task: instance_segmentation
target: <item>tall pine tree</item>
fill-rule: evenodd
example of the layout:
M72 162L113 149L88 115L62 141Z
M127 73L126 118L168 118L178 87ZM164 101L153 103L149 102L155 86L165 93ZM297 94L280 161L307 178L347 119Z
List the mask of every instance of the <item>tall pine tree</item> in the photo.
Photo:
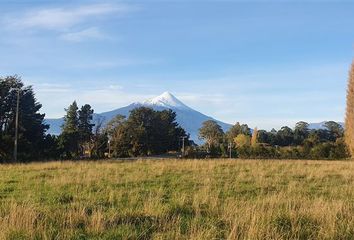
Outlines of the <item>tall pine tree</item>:
M352 158L354 157L354 61L351 66L351 69L349 75L349 79L347 93L347 105L346 112L345 131L345 137L347 145L351 154Z
M42 106L36 99L32 87L30 86L25 87L22 82L21 78L15 75L16 76L9 76L4 78L0 78L0 161L10 161L12 158L14 143L15 127L17 88L20 91L19 96L20 101L19 108L18 149L18 160L21 161L36 160L43 157L43 146L46 135L45 133L49 126L44 123L45 114L38 113Z
M93 134L92 132L94 124L92 124L93 117L93 113L94 111L89 104L85 104L85 105L81 107L81 108L78 112L78 129L80 137L80 142L86 142L90 141Z
M78 124L79 140L80 150L81 154L86 156L91 157L93 148L94 148L93 135L93 126L96 124L92 124L93 116L93 110L89 104L84 104L78 112Z
M64 118L64 123L62 127L62 133L60 136L59 140L61 149L63 153L62 157L67 158L77 158L79 155L79 142L80 138L79 131L78 107L76 101L75 100L66 110L66 114Z

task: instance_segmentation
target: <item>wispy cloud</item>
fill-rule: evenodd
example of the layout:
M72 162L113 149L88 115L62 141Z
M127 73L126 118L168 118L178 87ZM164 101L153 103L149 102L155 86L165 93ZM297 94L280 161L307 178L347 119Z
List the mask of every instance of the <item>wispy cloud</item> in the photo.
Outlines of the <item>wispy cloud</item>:
M132 7L125 4L94 4L88 5L68 8L48 8L36 10L32 10L25 12L23 16L9 17L6 21L8 26L12 27L25 28L38 28L56 30L65 30L72 27L76 25L84 22L94 17L98 17L115 13L125 13L131 11Z
M91 60L82 60L81 62L73 61L67 61L66 69L78 69L82 70L91 69L111 69L125 67L141 66L148 65L155 65L159 64L164 63L164 59L147 59L129 58L125 58L121 57L123 58L116 58L98 59L98 58L93 61Z
M88 40L96 40L109 39L108 35L104 33L100 28L100 22L104 21L107 17L113 17L122 16L138 9L136 5L119 3L100 3L102 4L78 5L73 5L55 8L51 7L47 8L43 7L39 9L26 9L25 11L11 12L4 16L0 16L0 28L6 29L7 31L30 35L37 34L42 36L45 31L54 33L54 36L66 41L73 42L80 42Z
M38 83L35 81L29 81L24 80L24 83L27 85L32 85L37 93L42 94L54 94L58 93L62 94L64 93L68 93L72 92L72 88L71 85L67 84L63 84L47 83Z
M108 88L112 90L122 90L123 88L123 86L114 84L111 84L111 86L110 84Z
M80 42L86 40L99 39L103 39L107 37L97 28L95 27L91 27L93 28L88 28L80 31L74 32L64 33L60 35L60 38L67 41L76 42Z
M57 118L65 115L64 108L68 106L75 100L77 101L79 105L89 103L97 113L111 110L129 105L133 102L145 100L153 96L148 94L142 93L141 94L128 92L123 88L125 87L116 84L112 84L106 87L96 88L79 89L73 85L66 85L45 83L47 84L34 85L34 89L36 93L37 98L43 105L42 111L46 113L46 117L51 118ZM45 101L43 100L50 99L50 101Z

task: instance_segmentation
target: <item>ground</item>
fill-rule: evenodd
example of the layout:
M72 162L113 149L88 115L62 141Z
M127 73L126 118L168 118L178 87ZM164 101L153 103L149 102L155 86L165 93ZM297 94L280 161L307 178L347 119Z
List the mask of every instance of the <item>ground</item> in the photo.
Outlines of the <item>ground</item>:
M8 165L0 165L0 239L354 239L354 162L345 161L255 160L217 160L168 160L57 162Z

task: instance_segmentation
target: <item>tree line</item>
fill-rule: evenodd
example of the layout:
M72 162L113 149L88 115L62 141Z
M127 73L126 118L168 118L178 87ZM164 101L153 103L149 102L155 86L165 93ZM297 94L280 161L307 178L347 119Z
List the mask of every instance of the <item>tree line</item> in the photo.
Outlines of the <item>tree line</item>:
M88 103L79 107L75 101L65 110L64 123L61 127L62 131L59 136L51 135L46 133L49 127L44 120L45 115L39 112L42 106L36 99L32 86L25 86L19 76L9 76L0 79L0 162L11 162L13 158L15 127L15 121L17 109L17 93L19 93L20 102L18 112L19 117L18 138L18 159L22 162L37 160L62 159L72 159L91 158L98 159L108 157L125 157L148 156L162 154L172 151L179 151L181 146L180 141L184 137L188 146L188 134L176 123L176 113L170 110L158 111L143 107L132 110L128 117L118 115L106 124L104 119L94 116L94 111Z
M270 131L254 129L252 131L247 124L236 123L225 133L219 125L214 120L207 120L199 130L199 137L207 143L199 147L189 147L187 150L187 156L194 157L202 156L215 157L228 157L253 158L269 158L306 159L339 159L349 157L349 153L345 143L343 126L333 121L329 121L324 124L325 129L310 129L308 123L304 122L298 122L294 129L285 126L278 130L273 129Z
M0 78L0 162L9 162L13 161L14 139L16 129L15 120L17 113L17 97L21 98L18 108L19 121L18 128L18 159L23 162L37 160L90 158L152 156L173 152L178 153L184 145L186 147L180 156L192 158L220 157L259 158L330 159L348 158L353 151L353 80L353 67L352 65L347 98L347 114L346 121L347 129L345 133L342 126L333 121L325 122L325 129L309 129L309 124L305 122L298 122L294 129L285 126L278 130L273 129L269 131L256 129L251 130L247 124L237 123L226 132L214 121L210 120L203 123L199 131L199 138L206 143L198 146L189 140L189 135L176 121L176 113L170 110L156 111L150 108L143 107L132 110L129 116L118 115L108 122L94 114L94 111L88 103L79 107L75 101L67 108L61 133L58 137L46 133L49 127L44 120L45 114L39 113L42 106L37 100L32 87L24 85L20 77L16 76L11 76Z

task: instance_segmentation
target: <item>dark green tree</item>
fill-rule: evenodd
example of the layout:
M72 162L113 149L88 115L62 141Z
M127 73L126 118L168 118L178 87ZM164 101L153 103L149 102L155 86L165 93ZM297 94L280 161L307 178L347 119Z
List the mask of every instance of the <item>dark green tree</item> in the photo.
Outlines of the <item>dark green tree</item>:
M84 104L78 112L78 131L80 138L80 142L83 143L90 141L92 137L93 133L93 128L95 124L92 123L93 117L93 113L94 111L89 104Z
M20 77L16 76L9 76L4 78L0 78L0 161L10 161L12 157L15 128L16 105L17 95L17 89L20 89L19 97L20 97L19 111L18 158L19 161L26 161L39 159L43 158L43 146L46 135L45 133L49 126L44 123L45 115L40 113L39 112L42 106L36 99L32 87L30 86L25 87Z
M333 147L331 150L329 157L332 159L341 159L350 157L350 153L346 143L344 137L340 138L338 138L333 145Z
M94 147L94 139L93 128L95 124L92 123L93 119L93 113L94 111L89 104L84 104L78 112L78 130L79 138L80 154L83 156L87 157L91 157L92 155L92 151Z
M308 137L309 133L309 124L306 122L301 121L297 123L296 122L294 133L294 143L297 145L302 145L305 139Z
M247 124L242 124L242 125L238 122L230 128L226 133L227 140L230 142L233 142L236 137L240 134L248 135L251 136L251 130L248 126Z
M91 147L90 152L91 150L91 156L95 158L103 158L105 157L105 153L108 152L108 139L109 141L108 135L103 126L104 122L104 118L102 117L96 117L94 125L93 134L91 142L92 143L90 147Z
M42 145L42 149L43 153L42 154L42 158L48 160L55 160L59 158L61 153L59 148L58 145L59 145L58 141L58 137L54 135L47 134Z
M328 140L333 142L336 141L337 138L340 138L344 136L344 130L342 126L338 123L333 121L329 121L324 124L325 127L328 131Z
M79 140L80 142L79 128L78 107L76 101L75 101L66 109L66 114L64 117L64 123L62 127L62 132L59 138L60 147L63 154L62 158L77 158L79 155Z
M277 133L277 145L282 146L289 146L293 144L294 140L294 134L292 129L286 126L283 126Z
M179 150L180 147L179 142L181 137L186 135L185 131L176 123L176 115L172 110L156 111L150 108L142 107L131 111L129 118L126 120L119 116L109 123L107 130L111 137L113 153L114 156L122 157L131 156L147 156L165 153L168 151L174 151ZM186 142L187 144L189 142L187 137Z
M272 145L274 145L275 144L276 134L271 133L273 132L268 132L265 130L258 130L258 139L259 143L267 144Z

